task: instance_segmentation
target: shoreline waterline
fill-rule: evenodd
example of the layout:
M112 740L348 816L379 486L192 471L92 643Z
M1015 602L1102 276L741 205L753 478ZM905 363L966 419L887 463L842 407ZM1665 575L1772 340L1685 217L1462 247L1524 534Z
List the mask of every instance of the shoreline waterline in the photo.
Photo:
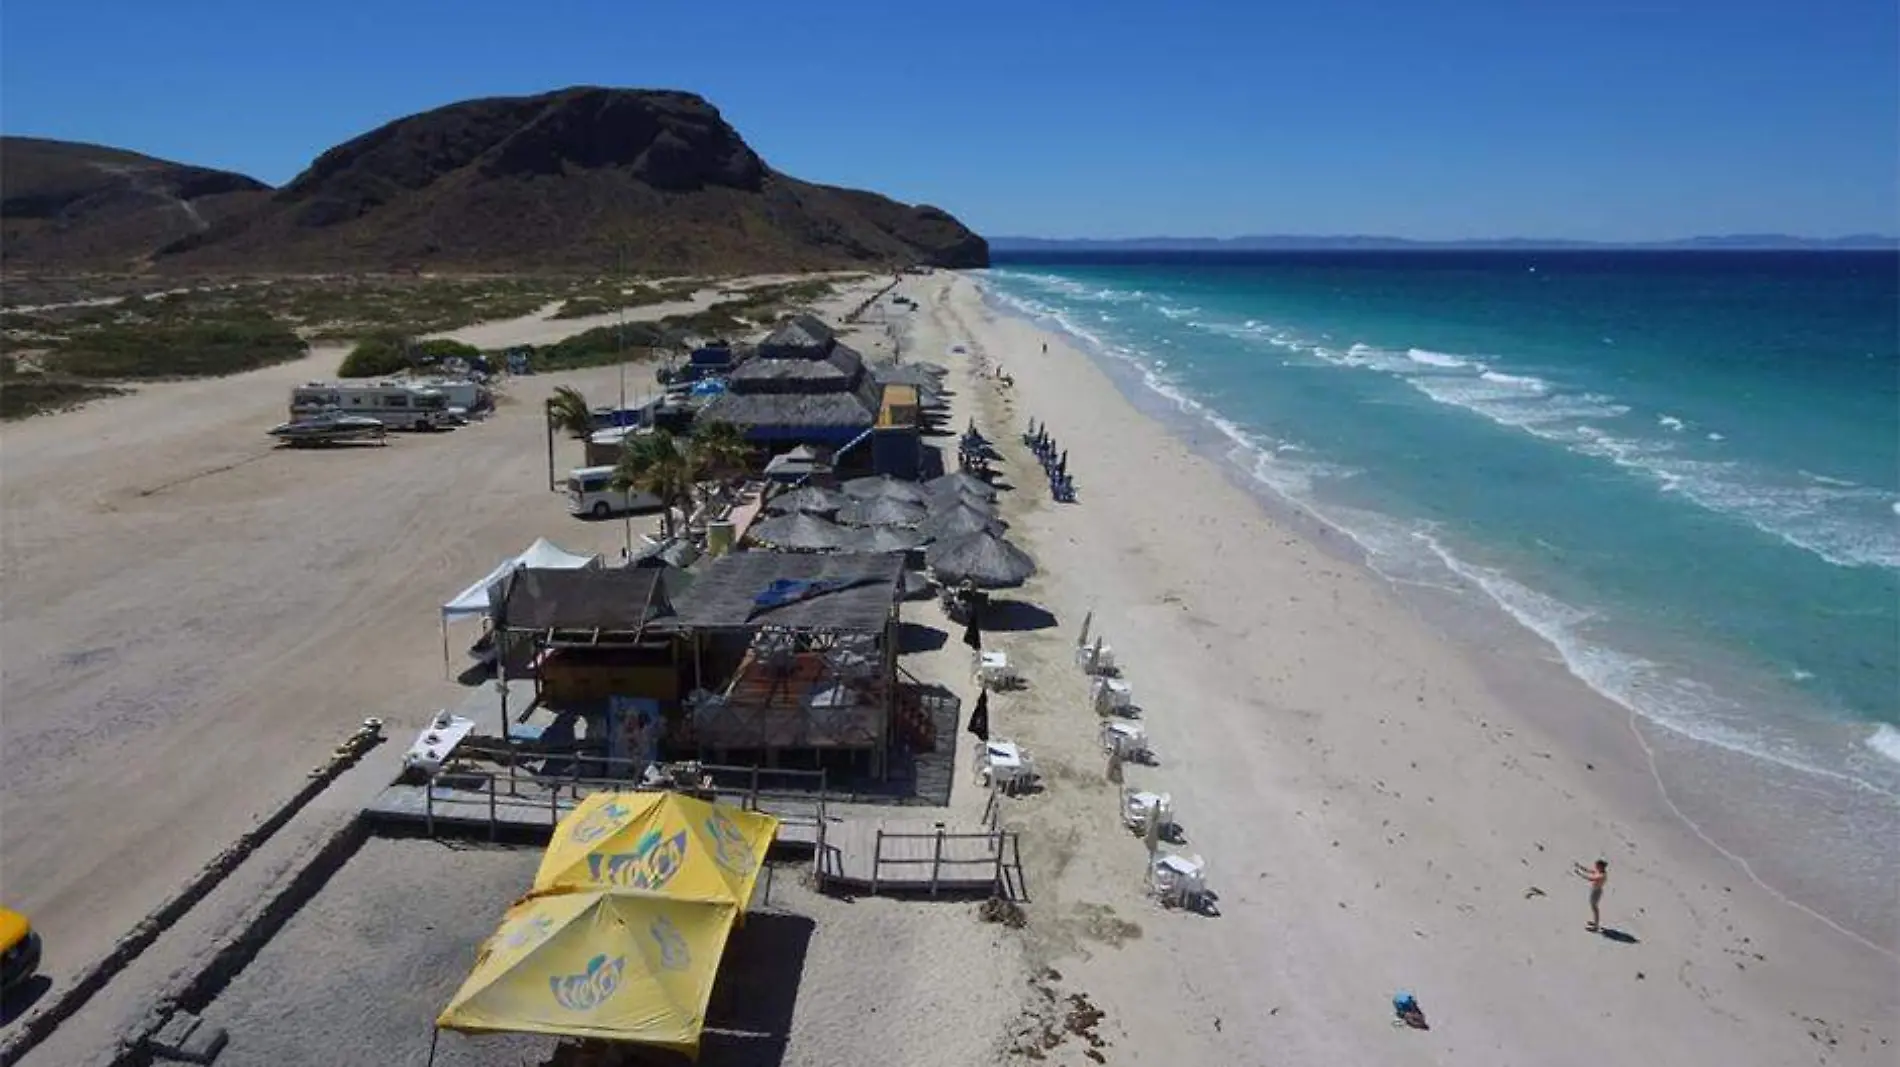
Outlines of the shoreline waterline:
M1248 495L1275 523L1287 527L1315 548L1376 577L1399 601L1453 640L1477 670L1515 698L1527 716L1570 740L1585 758L1611 754L1652 783L1668 816L1774 896L1867 946L1892 956L1900 946L1889 889L1900 882L1900 857L1880 843L1900 839L1900 806L1893 791L1855 775L1752 749L1741 740L1701 731L1645 702L1647 679L1636 675L1610 685L1586 658L1598 650L1545 620L1585 614L1459 556L1454 548L1375 512L1325 500L1298 468L1269 463L1278 452L1156 372L1155 360L1124 352L1063 316L1014 299L980 274L974 276L986 309L1067 338L1101 370L1135 411L1154 420ZM1443 565L1432 569L1391 553L1380 537L1427 550ZM1512 600L1536 599L1541 615Z

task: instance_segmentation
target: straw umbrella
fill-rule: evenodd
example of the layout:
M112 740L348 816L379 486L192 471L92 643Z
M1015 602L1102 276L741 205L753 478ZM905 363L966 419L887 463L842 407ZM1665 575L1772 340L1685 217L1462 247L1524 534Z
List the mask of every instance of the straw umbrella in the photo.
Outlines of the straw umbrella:
M851 538L851 531L817 516L802 512L765 520L751 527L748 535L779 548L807 551L835 550L844 547Z
M999 588L1019 585L1036 572L1036 565L1029 555L994 533L984 531L936 543L926 551L926 562L935 572L940 581L956 584L966 581L980 588Z
M822 487L808 485L777 496L766 503L765 510L775 514L809 513L816 514L828 514L836 511L851 499L840 492Z
M838 511L838 522L852 526L914 526L926 518L927 510L922 504L889 497L872 498L852 500Z
M976 475L964 470L957 470L932 479L924 484L933 497L955 492L959 492L988 500L996 498L997 492L993 486Z
M890 498L922 504L928 495L918 483L903 481L886 475L858 478L844 483L842 487L844 494L854 500L864 500L878 498Z
M935 540L945 541L985 532L1000 535L1005 525L983 510L964 504L932 514L922 524L920 528L925 535Z
M871 553L906 552L922 547L928 538L919 531L898 526L871 526L851 531L847 546L851 551Z

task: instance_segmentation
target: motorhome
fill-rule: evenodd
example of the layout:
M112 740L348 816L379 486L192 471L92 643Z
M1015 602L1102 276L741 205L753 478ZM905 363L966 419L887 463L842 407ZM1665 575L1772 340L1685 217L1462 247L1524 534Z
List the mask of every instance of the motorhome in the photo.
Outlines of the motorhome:
M291 389L290 416L295 420L326 413L375 418L391 429L429 431L450 425L448 397L438 389L397 382L384 381L372 383L311 383Z
M574 515L601 518L620 513L656 510L662 506L660 499L653 494L630 489L622 492L613 488L615 466L591 466L571 470L566 484L569 512Z

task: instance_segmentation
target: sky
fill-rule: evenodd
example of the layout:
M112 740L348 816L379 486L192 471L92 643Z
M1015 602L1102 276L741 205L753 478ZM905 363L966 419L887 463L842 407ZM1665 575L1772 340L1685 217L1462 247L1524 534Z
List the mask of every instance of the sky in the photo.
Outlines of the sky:
M1375 234L1430 239L1518 236L1631 241L1747 231L1823 236L1900 230L1900 23L1893 0L1303 0L890 3L645 0L443 0L311 5L207 0L7 0L0 12L0 131L108 144L284 183L324 149L405 115L472 97L529 94L577 84L686 89L707 96L776 170L944 207L984 234L1077 237Z

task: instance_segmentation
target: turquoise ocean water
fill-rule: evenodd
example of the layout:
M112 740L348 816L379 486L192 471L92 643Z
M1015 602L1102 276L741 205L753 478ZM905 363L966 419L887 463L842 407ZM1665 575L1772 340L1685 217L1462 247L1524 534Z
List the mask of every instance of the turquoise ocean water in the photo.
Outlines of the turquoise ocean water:
M1480 595L1552 644L1577 677L1675 736L1850 791L1884 809L1900 794L1900 256L1856 253L1405 253L1358 253L1003 257L982 279L995 305L1066 329L1168 406L1218 432L1223 455L1257 485L1354 538L1372 566L1396 582Z

